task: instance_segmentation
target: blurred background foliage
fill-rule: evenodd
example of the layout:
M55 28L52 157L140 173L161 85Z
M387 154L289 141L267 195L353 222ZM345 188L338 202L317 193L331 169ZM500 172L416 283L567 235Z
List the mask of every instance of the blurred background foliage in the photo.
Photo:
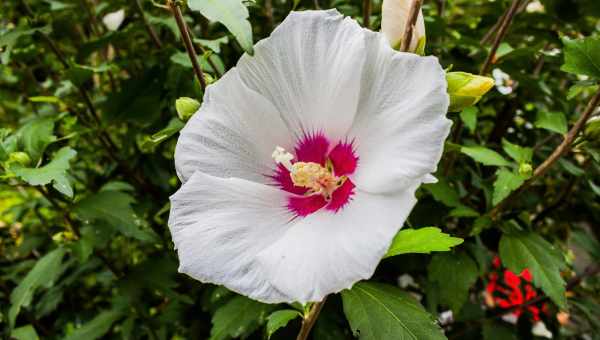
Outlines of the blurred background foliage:
M184 124L175 110L175 99L185 96L201 101L202 93L171 12L158 0L18 0L0 2L0 337L22 339L165 339L294 338L300 326L302 306L266 305L239 296L221 287L199 283L177 272L177 260L167 227L169 197L179 186L172 159L177 133ZM600 37L600 0L547 0L522 2L491 66L498 85L476 106L448 115L456 122L437 175L439 183L424 186L418 193L419 201L404 228L435 226L466 241L449 253L405 254L384 259L371 281L401 288L379 289L375 283L362 284L360 291L418 300L440 324L449 339L531 339L531 317L520 317L515 326L501 319L517 309L503 311L485 292L493 278L492 258L499 253L503 264L516 273L527 267L533 275L539 303L545 302L541 317L556 339L600 339L600 283L597 275L600 256L600 128L588 122L583 136L577 136L573 150L493 216L488 213L531 175L532 170L549 156L598 88L593 72L564 73L564 38ZM437 55L444 67L477 74L488 53L497 22L512 1L464 0L429 0L423 6L427 30L427 54ZM381 19L381 0L247 0L254 43L267 36L292 9L335 8L378 31ZM222 23L211 22L199 12L183 6L183 14L192 34L198 60L209 84L233 66L248 46L248 37L233 36ZM362 318L355 308L362 296L355 290L330 297L311 335L315 339L351 339ZM362 329L360 339L380 339L379 333ZM386 339L402 338L402 333L387 333ZM591 63L600 63L600 44L595 44L597 59ZM387 323L377 310L366 310ZM192 8L203 0L189 1ZM439 337L430 333L422 339Z

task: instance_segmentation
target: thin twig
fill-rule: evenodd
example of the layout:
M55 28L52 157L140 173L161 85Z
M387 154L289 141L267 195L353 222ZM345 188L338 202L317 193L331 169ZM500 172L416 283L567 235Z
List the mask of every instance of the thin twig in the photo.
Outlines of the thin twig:
M308 337L325 303L326 297L322 301L314 303L311 308L309 312L304 318L302 322L301 328L296 340L306 340Z
M152 40L154 44L158 49L162 49L162 43L156 32L148 20L146 16L142 6L141 5L140 0L134 0L136 6L135 6L138 12L141 17L145 27Z
M413 0L409 12L409 16L405 26L403 38L402 39L400 51L405 52L409 50L411 44L416 23L422 6L423 0Z
M371 0L363 0L363 25L365 28L369 28L370 26L370 19L372 10L371 6L372 8Z
M270 30L272 30L274 26L274 16L273 18L274 13L273 9L272 0L265 0L264 10L266 19L267 27Z
M496 218L498 215L508 203L514 201L515 197L519 195L527 188L538 178L542 176L566 153L571 149L573 142L585 125L585 124L596 108L600 103L600 88L597 93L590 99L586 108L577 121L569 131L563 140L561 144L557 146L550 156L535 169L531 178L528 179L519 189L512 192L503 200L494 207L490 212L490 217Z
M190 36L189 30L185 21L182 14L181 10L176 2L172 0L168 0L167 3L170 8L172 13L174 16L178 26L180 33L181 37L187 52L197 78L200 84L202 90L204 93L206 86L206 81L203 75L202 70L198 62L196 54Z
M520 0L513 0L504 18L503 19L496 35L491 49L486 60L481 68L480 73L482 75L486 74L495 57L495 56L500 44L504 37L510 25L519 6Z

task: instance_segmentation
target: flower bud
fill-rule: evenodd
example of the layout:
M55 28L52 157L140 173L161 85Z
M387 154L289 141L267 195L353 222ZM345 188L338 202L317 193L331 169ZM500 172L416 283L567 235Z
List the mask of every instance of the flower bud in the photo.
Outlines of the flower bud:
M200 108L200 103L194 99L187 97L181 97L176 100L175 105L178 115L181 120L186 121Z
M392 47L397 50L400 48L404 34L407 22L409 18L411 5L414 0L384 0L382 6L382 14L381 29ZM408 51L423 55L425 46L425 26L421 9L419 13L415 26Z
M26 166L30 164L31 160L28 154L24 152L13 152L11 153L10 153L8 162L13 163L17 163L21 165Z
M532 165L529 163L521 163L519 166L519 174L525 176L531 176L533 169Z
M482 97L486 93L494 86L494 81L492 78L475 75L464 72L447 72L446 77L448 84L448 93L450 97L450 104L449 111L456 112L460 111L466 107L476 104Z
M583 131L584 137L585 139L591 142L600 142L600 116L595 116L588 120L584 128L584 133Z

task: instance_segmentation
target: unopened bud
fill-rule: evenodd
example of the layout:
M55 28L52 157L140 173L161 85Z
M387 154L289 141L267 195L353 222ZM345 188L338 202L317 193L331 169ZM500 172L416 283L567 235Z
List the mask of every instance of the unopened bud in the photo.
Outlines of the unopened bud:
M523 175L524 176L531 176L533 169L532 165L529 163L521 163L519 166L519 174Z
M466 107L476 104L494 85L494 81L492 78L475 75L464 72L448 72L446 75L446 79L448 83L448 93L450 97L450 104L449 111L453 112L457 112L462 110Z
M175 105L178 115L181 120L186 121L200 108L200 103L193 98L185 97L181 97L176 100Z
M405 31L407 22L409 19L410 11L413 0L384 0L382 6L382 14L381 29L392 47L396 50L400 48ZM414 29L408 51L419 54L423 54L425 46L425 26L421 9L419 13Z
M30 164L31 160L31 159L27 153L23 152L11 152L9 156L9 160L7 160L11 163L17 163L21 165L26 166Z

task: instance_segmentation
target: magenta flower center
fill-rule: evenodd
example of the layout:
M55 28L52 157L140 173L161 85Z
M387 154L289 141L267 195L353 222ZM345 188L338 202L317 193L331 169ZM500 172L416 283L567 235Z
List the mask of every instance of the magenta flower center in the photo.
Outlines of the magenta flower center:
M294 155L278 147L273 154L274 159L279 163L274 175L270 176L281 189L289 193L286 204L287 208L297 216L304 217L323 208L334 213L343 208L351 200L355 186L349 178L355 171L358 163L358 159L353 148L352 142L339 141L333 146L323 134L308 134L298 141L294 149Z

